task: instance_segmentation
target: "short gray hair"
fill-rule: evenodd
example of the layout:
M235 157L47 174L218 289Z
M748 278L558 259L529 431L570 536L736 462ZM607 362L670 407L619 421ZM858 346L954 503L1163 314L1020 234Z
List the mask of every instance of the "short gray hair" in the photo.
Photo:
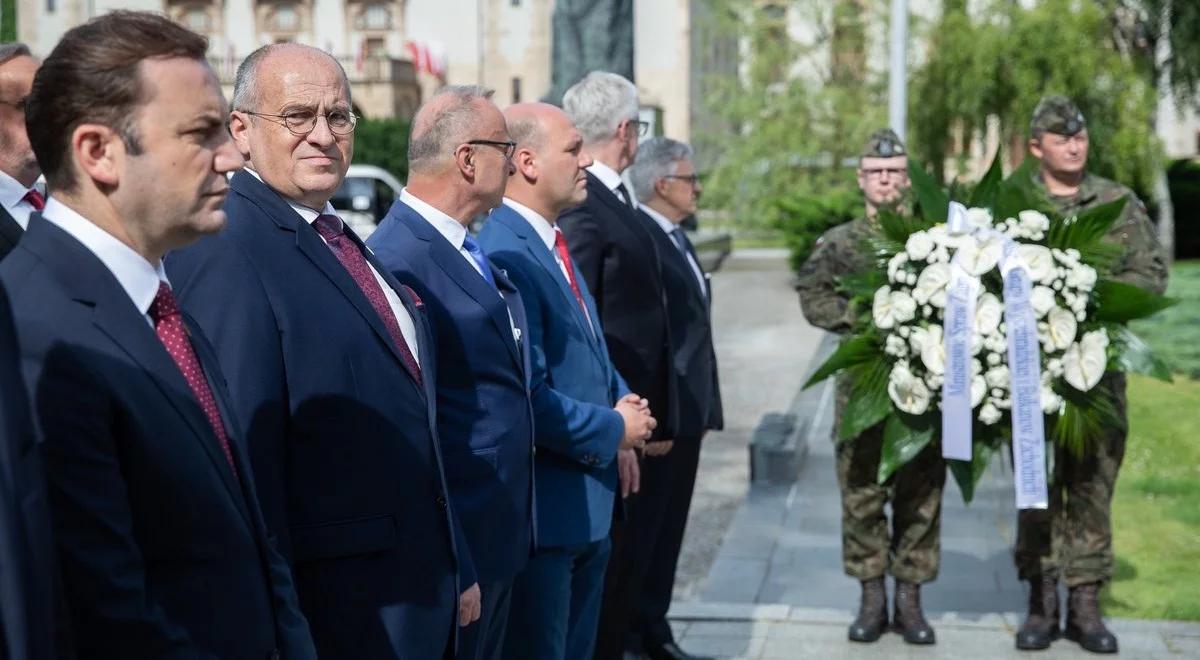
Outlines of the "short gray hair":
M426 101L418 110L413 119L408 148L409 171L417 173L432 173L438 170L437 164L449 159L458 145L470 139L467 134L477 125L479 101L490 101L494 91L479 85L451 85L442 88Z
M32 53L26 44L18 42L13 42L9 43L0 43L0 64L4 64L13 59L23 56L32 57Z
M677 173L679 163L692 157L693 151L687 144L665 137L656 137L643 142L639 147L636 159L628 171L638 202L648 202L655 196L655 184L662 178Z
M614 137L621 122L637 118L639 107L637 87L631 82L618 74L594 70L566 91L563 98L563 108L573 121L586 143L591 144L606 141Z
M258 82L258 71L262 61L275 52L282 49L297 48L307 49L325 55L335 64L342 77L347 93L348 99L352 97L351 87L346 73L340 62L329 53L313 47L289 42L261 46L248 55L239 65L235 75L234 89L231 106L234 111L258 111L261 98Z

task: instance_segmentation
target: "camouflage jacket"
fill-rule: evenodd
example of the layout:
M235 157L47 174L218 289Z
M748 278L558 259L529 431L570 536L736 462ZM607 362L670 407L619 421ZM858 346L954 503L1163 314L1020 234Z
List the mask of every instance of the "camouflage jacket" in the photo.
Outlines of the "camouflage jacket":
M799 270L797 288L803 313L810 324L838 334L845 334L851 330L856 311L851 308L849 295L839 289L837 278L866 270L875 266L873 258L865 246L865 239L873 232L873 222L860 218L831 228L819 238L813 252Z
M1154 226L1148 216L1145 206L1129 188L1114 181L1086 173L1078 192L1074 196L1065 197L1049 195L1039 171L1034 171L1033 176L1035 185L1061 214L1074 215L1093 207L1125 197L1129 199L1120 216L1114 223L1107 236L1108 240L1122 246L1125 250L1114 267L1111 278L1161 294L1166 288L1168 270L1164 253L1158 241Z

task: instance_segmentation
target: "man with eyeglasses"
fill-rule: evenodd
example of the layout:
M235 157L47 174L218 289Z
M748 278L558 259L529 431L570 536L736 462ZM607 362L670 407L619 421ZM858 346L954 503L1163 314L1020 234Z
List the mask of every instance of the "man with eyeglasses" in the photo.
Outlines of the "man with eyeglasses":
M479 583L472 596L480 598L478 621L462 630L458 657L467 660L500 660L513 582L534 549L533 498L533 416L528 385L528 330L521 296L502 268L493 264L467 229L473 219L500 205L512 167L514 146L503 115L491 100L492 91L475 86L447 86L438 91L415 113L408 148L409 174L407 184L367 243L398 281L413 288L423 300L436 333L431 337L437 351L437 417L451 499L470 546L457 548L465 584Z
M329 201L344 179L352 157L355 123L348 80L337 60L314 47L276 43L256 50L238 67L229 129L248 166L230 180L226 230L168 258L168 270L183 303L214 343L234 401L234 411L245 428L265 517L294 571L302 610L308 619L320 657L335 660L391 660L440 657L454 652L459 626L477 617L478 590L460 575L462 534L449 502L436 427L434 341L424 305L414 291L399 283L337 216Z
M30 214L43 210L44 200L42 193L33 187L41 172L26 133L24 105L31 89L34 76L39 66L38 60L32 56L27 46L21 43L0 44L0 259L4 258L17 244L28 225Z
M835 427L836 467L842 498L842 540L844 572L862 583L859 613L847 632L850 641L875 642L887 628L888 618L885 576L889 572L895 579L893 622L907 643L934 644L936 635L921 611L920 586L935 579L939 568L941 501L947 468L937 447L929 446L882 485L876 482L883 440L881 423L854 438L837 442L838 430L849 394L849 380L842 378L837 383ZM837 279L874 267L874 260L863 242L877 230L880 210L895 210L901 205L909 185L906 148L891 129L880 129L868 138L861 153L857 180L864 197L865 217L832 228L819 239L811 256L800 269L797 287L803 312L811 324L839 334L850 331L857 310L849 304L849 297L840 287ZM890 527L884 508L890 503L893 512Z
M650 408L659 424L644 452L649 456L669 451L677 417L675 380L671 377L671 350L660 256L650 230L636 215L637 204L620 176L634 161L643 124L638 118L639 102L636 87L623 77L608 72L592 72L564 93L563 106L584 139L584 152L594 160L587 170L587 201L557 218L580 274L593 294L613 364L631 388L649 401ZM632 555L627 543L625 521L637 503L634 496L640 488L640 458L631 448L620 453L621 492L614 505L618 511L611 534L613 549L608 569L596 657L604 659L621 657L631 587Z

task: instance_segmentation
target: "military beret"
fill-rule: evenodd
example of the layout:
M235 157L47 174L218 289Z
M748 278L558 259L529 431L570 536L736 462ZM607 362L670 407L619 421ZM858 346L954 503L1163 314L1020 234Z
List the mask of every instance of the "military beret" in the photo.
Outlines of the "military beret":
M1030 127L1031 134L1036 135L1042 132L1048 132L1061 135L1072 136L1086 128L1086 121L1083 115L1071 100L1063 96L1054 95L1043 97L1035 108Z
M861 157L868 157L887 158L906 155L906 150L903 143L892 129L881 129L872 133L863 146Z

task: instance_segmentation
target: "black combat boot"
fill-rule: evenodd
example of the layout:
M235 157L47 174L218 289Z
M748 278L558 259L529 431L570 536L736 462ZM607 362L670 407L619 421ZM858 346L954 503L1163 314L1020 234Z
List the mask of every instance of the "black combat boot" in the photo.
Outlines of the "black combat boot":
M1070 588L1066 633L1067 638L1080 644L1084 649L1094 653L1118 653L1118 639L1106 628L1099 611L1098 599L1100 583L1093 583Z
M894 613L893 620L895 629L900 632L907 643L923 645L930 645L936 642L934 631L926 620L922 610L920 599L920 584L897 580L894 602Z
M1029 580L1030 584L1029 608L1026 620L1016 634L1016 648L1022 650L1042 650L1047 648L1061 636L1059 603L1056 576L1044 573Z
M888 624L886 592L883 577L861 581L862 589L858 616L849 628L848 636L851 641L864 642L876 642Z

